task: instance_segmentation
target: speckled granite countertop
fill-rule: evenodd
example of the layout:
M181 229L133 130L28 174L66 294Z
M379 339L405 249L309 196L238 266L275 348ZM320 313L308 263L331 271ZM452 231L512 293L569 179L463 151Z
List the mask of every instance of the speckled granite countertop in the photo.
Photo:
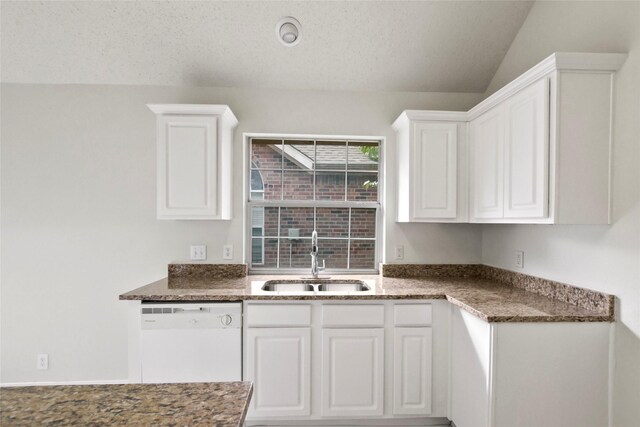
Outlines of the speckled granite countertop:
M121 300L180 301L298 300L360 300L383 299L445 299L488 322L592 322L613 321L613 296L605 296L601 298L583 298L578 304L566 302L513 286L506 285L495 279L478 277L395 278L378 276L333 276L332 279L361 279L373 284L373 291L347 294L270 292L260 291L257 282L263 282L267 280L292 279L296 276L247 276L242 278L212 279L202 279L195 277L173 278L169 287L169 279L163 279L121 295Z
M128 384L104 385L12 387L0 389L0 426L65 425L101 425L110 426L137 425L142 426L163 425L235 427L243 425L248 406L252 393L252 384L248 382L223 382L217 383L161 384Z

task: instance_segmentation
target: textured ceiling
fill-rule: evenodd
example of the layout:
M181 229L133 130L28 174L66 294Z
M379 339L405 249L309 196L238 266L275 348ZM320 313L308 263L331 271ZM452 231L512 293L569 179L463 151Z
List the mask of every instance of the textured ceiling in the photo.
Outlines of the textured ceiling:
M336 90L484 92L527 15L532 2L452 2L378 1L355 2L245 2L241 1L219 2L1 2L1 76L3 82L34 83L60 83L249 87ZM282 16L295 16L304 28L301 42L291 49L282 45L275 38L275 24Z

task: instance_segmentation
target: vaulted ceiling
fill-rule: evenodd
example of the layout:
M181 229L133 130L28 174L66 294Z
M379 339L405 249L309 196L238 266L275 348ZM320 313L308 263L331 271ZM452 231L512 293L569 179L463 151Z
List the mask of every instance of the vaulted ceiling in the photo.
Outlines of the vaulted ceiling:
M1 2L1 77L3 82L26 83L258 87L295 89L399 91L484 92L533 4L527 1L423 1L356 2L294 1L124 2ZM275 27L280 18L288 15L296 17L302 25L302 39L296 47L285 47L277 41Z

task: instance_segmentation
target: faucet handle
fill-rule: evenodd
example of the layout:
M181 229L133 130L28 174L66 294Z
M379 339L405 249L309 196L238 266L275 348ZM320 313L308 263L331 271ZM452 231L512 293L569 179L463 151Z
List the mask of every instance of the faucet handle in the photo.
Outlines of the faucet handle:
M325 268L325 261L326 260L322 259L322 267L319 267L318 265L318 271L322 271L325 270L326 266Z

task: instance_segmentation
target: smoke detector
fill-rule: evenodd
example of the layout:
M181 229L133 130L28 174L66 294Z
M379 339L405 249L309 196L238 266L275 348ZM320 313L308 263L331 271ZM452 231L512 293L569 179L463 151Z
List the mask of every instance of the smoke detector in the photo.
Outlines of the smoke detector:
M300 42L301 36L301 26L298 20L292 17L284 17L277 22L276 29L276 36L279 41L284 45L288 47L294 46Z

